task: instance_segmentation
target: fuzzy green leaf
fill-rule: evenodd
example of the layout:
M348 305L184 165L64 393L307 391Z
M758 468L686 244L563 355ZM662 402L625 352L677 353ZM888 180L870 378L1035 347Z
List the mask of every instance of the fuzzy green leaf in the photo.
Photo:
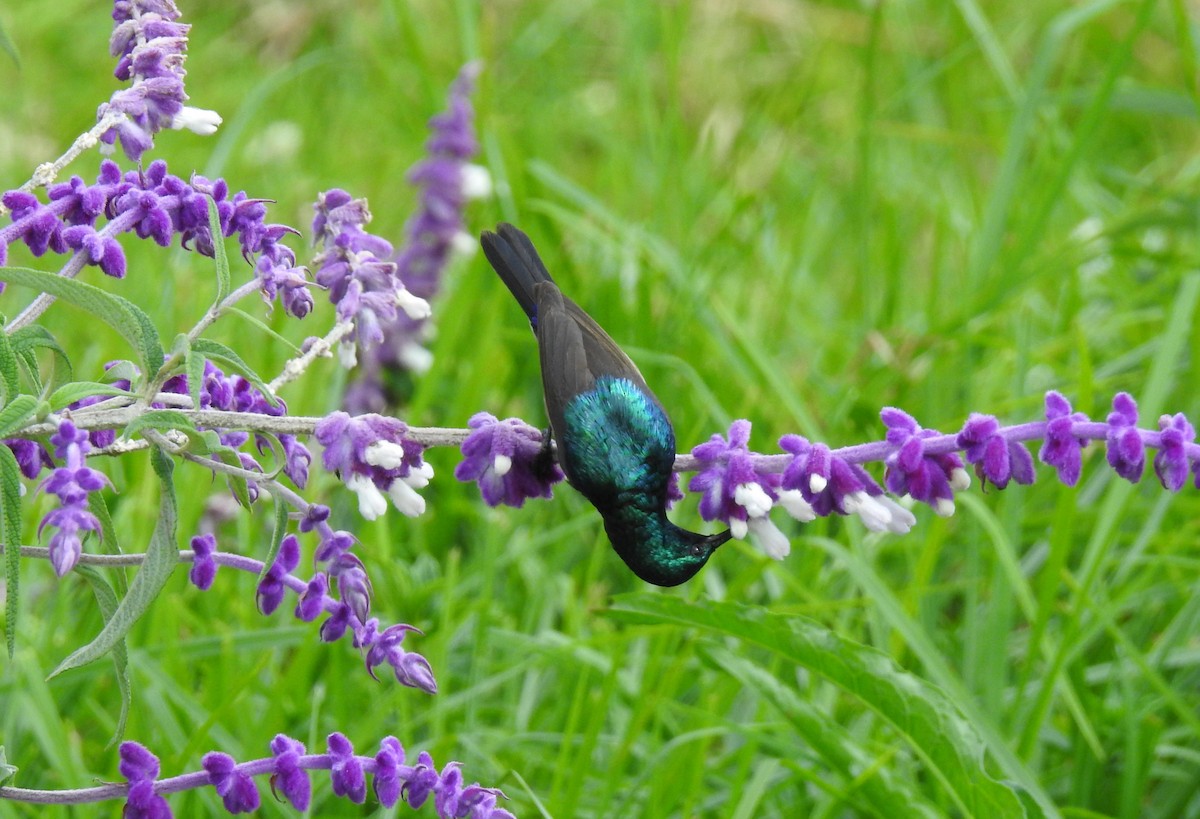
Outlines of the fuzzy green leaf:
M49 678L91 662L105 654L121 641L132 626L145 614L165 585L178 561L177 540L177 507L173 476L174 465L168 456L155 447L151 452L151 461L162 487L158 519L143 562L125 596L99 633L91 642L72 653L51 672Z
M218 342L203 338L197 338L192 343L192 349L202 354L221 366L226 373L234 372L241 375L251 382L273 404L277 406L278 402L264 380L232 349Z
M231 275L217 208L215 202L211 196L206 195L206 205L210 231L213 240L214 256L217 278L217 289L215 304L219 304L229 293L231 289Z
M131 683L128 668L128 652L123 636L112 645L112 653L121 700L121 708L114 734L106 747L111 747L123 738L132 698ZM90 566L77 565L74 570L89 582L103 618L107 622L112 619L119 605L118 596L105 577Z
M183 431L194 430L194 424L188 417L178 410L161 409L163 410L152 410L134 419L122 430L121 437L128 439L132 437L143 429L150 428L160 431L178 430Z
M0 786L13 779L20 768L12 765L7 762L6 753L4 746L0 746Z
M11 661L15 652L15 637L18 619L21 518L21 493L20 470L14 454L7 446L0 445L0 534L5 546L6 633L8 656Z
M29 419L35 414L39 404L38 399L30 395L19 395L5 406L0 412L0 437L7 437L16 430L24 426Z
M10 341L14 353L25 368L30 379L34 386L34 392L42 392L42 382L35 351L42 349L50 350L54 357L54 363L52 383L56 386L74 381L73 367L66 352L51 333L42 326L32 325L20 329L11 334Z
M127 391L106 383L84 381L69 383L57 389L49 396L48 401L51 409L56 411L85 398L97 395L114 396L124 395L132 397L132 394Z
M156 372L161 366L164 355L157 331L147 314L127 299L106 292L85 282L61 277L53 273L21 267L0 267L0 281L30 287L54 296L83 309L96 318L112 327L137 350L144 372Z
M18 361L8 334L0 331L0 387L3 387L3 401L6 402L19 393L19 374Z

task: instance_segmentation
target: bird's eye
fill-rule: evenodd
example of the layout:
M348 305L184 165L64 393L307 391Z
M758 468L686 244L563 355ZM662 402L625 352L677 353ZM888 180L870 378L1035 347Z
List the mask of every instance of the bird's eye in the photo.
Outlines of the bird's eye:
M703 554L703 547L699 544L693 544L690 548L691 555L698 557Z

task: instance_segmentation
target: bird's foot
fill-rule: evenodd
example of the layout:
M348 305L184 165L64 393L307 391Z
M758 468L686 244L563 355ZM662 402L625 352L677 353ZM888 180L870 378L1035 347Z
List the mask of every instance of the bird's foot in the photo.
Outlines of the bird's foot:
M543 430L541 448L532 463L532 470L535 476L540 480L548 482L553 479L553 471L557 460L555 447L550 429Z

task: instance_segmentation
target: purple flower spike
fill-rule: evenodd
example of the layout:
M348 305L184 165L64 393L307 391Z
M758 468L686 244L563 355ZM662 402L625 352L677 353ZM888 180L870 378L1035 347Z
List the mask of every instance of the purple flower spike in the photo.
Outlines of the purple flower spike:
M270 779L272 790L278 800L280 794L290 802L293 808L302 812L307 810L311 801L311 783L307 772L299 767L298 760L307 752L304 744L283 734L279 734L269 743L274 759L273 773Z
M119 772L129 781L130 786L123 816L127 819L170 819L173 815L166 800L154 791L154 781L160 772L159 760L148 749L136 742L126 741L119 746Z
M1035 475L1032 457L1023 444L1005 439L999 432L1000 424L994 416L972 413L956 439L957 445L965 451L967 461L975 465L976 474L985 482L989 482L1003 490L1011 479L1026 485L1033 483Z
M372 414L353 417L344 412L334 412L316 425L313 435L324 448L323 463L326 469L340 474L348 487L358 495L360 513L368 520L374 520L386 511L385 493L399 511L411 517L423 514L426 502L415 490L426 486L433 475L433 469L422 459L423 445L405 438L407 426L399 420Z
M744 539L749 531L754 532L763 551L774 559L783 559L790 551L789 539L769 519L769 512L778 499L779 474L757 471L747 446L751 429L750 421L739 419L730 424L727 440L714 433L709 442L694 447L692 453L700 462L700 472L690 480L689 490L704 493L699 505L700 515L706 520L721 520L729 525L734 538Z
M496 806L497 798L507 798L499 789L483 787L478 784L474 784L464 789L460 795L457 804L459 816L466 816L475 819L516 819L509 811Z
M1055 468L1061 481L1068 486L1076 486L1081 474L1082 460L1081 450L1089 441L1085 438L1076 437L1072 433L1073 424L1087 421L1087 415L1077 412L1073 413L1070 403L1059 393L1053 390L1046 393L1045 404L1047 424L1044 443L1038 455L1042 462Z
M375 755L376 769L373 786L376 796L382 806L390 809L400 798L409 769L404 765L405 752L399 740L392 736L387 736L381 742L381 750Z
M421 807L430 795L434 793L440 781L432 758L427 752L423 751L418 755L417 765L413 767L405 789L406 800L413 809Z
M43 445L33 440L15 439L4 439L3 443L11 449L16 459L21 473L30 480L36 479L44 467L53 467L53 461Z
M299 566L300 554L299 542L295 535L289 534L284 537L275 560L259 585L256 594L259 609L265 616L273 613L282 602L286 587L283 579Z
M350 625L351 611L349 605L339 602L330 616L322 624L319 630L320 639L324 642L335 642L343 636Z
M1108 429L1106 437L1107 449L1106 453L1109 464L1121 477L1136 484L1141 478L1145 465L1145 447L1137 427L1138 413L1136 402L1128 393L1120 392L1113 398L1113 410L1107 417Z
M435 787L435 809L439 816L460 816L460 801L462 794L464 782L459 763L451 761L447 763L443 769L438 783Z
M328 576L323 572L317 572L309 582L305 590L300 596L294 611L295 616L303 622L311 622L323 613L328 590Z
M1179 491L1187 480L1189 464L1186 448L1195 440L1195 429L1181 412L1172 416L1166 415L1160 416L1161 445L1154 459L1154 471L1165 489L1175 492Z
M201 590L208 590L214 581L217 569L217 565L212 555L216 548L215 536L211 533L192 537L190 544L195 554L189 576L190 581Z
M909 495L915 500L927 503L941 516L948 516L954 513L953 491L969 487L969 479L957 455L925 455L923 440L941 435L937 430L921 428L911 416L899 409L888 407L881 410L881 417L888 430L886 439L895 449L886 459L885 483L892 493L899 496Z
M201 764L218 794L222 798L225 809L232 814L253 812L260 806L260 797L253 779L247 774L239 770L234 759L229 755L219 752L209 752L202 757Z
M365 776L361 761L354 753L352 744L342 733L334 732L328 736L328 751L332 761L331 769L332 789L336 795L346 797L356 803L361 804L365 801L366 791Z
M520 508L529 497L551 498L553 484L563 480L564 475L556 463L543 464L540 456L543 450L542 432L515 417L500 421L490 413L480 412L472 416L467 425L473 430L460 447L464 458L455 469L454 476L460 481L477 481L486 504L493 507L502 504Z

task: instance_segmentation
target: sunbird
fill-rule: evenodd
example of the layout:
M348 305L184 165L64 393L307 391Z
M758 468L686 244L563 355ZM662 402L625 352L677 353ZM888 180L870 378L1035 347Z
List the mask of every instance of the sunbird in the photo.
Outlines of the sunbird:
M633 362L588 314L559 290L527 235L511 224L500 223L495 233L485 231L480 238L486 257L528 317L538 345L546 410L560 465L569 483L598 510L614 550L638 577L658 586L676 586L693 577L718 547L730 538L730 531L705 536L676 526L666 516L668 487L675 458L675 434L667 414Z

